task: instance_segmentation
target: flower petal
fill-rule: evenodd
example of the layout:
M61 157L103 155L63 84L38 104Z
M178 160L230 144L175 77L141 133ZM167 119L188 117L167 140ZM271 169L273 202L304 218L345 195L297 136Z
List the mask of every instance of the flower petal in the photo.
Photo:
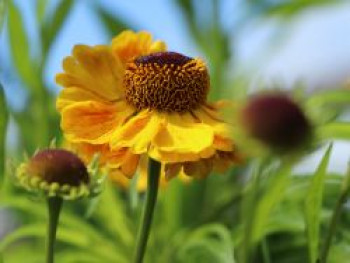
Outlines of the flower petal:
M184 164L183 171L186 175L196 178L200 179L204 178L208 176L212 170L213 166L213 163L211 159L207 159L207 160L204 159L196 162L188 162Z
M233 142L231 138L232 133L233 135L232 127L228 124L218 119L217 112L214 110L210 110L210 111L202 108L194 112L194 114L201 122L211 126L214 132L214 138L213 147L218 150L225 151L232 151L233 147Z
M162 121L157 114L153 114L149 111L145 110L132 117L122 126L113 134L113 138L111 144L111 148L128 147L133 153L138 154L146 153L155 135L156 135L160 128Z
M132 31L124 31L112 40L112 47L113 51L117 56L124 63L130 61L139 56L146 55L150 53L162 51L166 51L166 44L161 41L156 41L152 44L152 36L150 33L143 31L136 33Z
M134 154L129 151L128 151L125 156L123 163L120 168L121 171L126 177L131 178L132 178L135 173L139 163L140 157L140 155L138 155Z
M70 106L65 107L62 113L61 127L65 134L67 140L74 143L81 142L96 144L101 144L109 142L111 135L115 130L126 118L132 114L132 109L128 107L122 102L110 105L101 103L94 101L88 101L82 102L75 103Z
M113 101L118 99L122 96L124 92L122 83L123 79L124 68L120 61L113 55L110 48L106 46L98 46L92 47L84 45L78 45L73 48L72 56L66 57L63 62L63 68L65 72L61 73L56 76L56 82L65 87L77 87L86 90L107 101Z
M103 103L104 103L104 100L95 94L88 90L77 87L68 87L70 88L65 88L61 90L58 97L56 101L56 107L59 112L61 112L65 107L77 102L90 101L97 101Z
M155 137L149 154L154 158L162 161L173 162L179 162L199 159L200 157L204 158L214 154L215 151L213 147L212 148L214 137L213 129L209 126L198 122L189 114L170 114L166 116L166 125L163 125ZM168 159L170 158L175 158L172 160Z

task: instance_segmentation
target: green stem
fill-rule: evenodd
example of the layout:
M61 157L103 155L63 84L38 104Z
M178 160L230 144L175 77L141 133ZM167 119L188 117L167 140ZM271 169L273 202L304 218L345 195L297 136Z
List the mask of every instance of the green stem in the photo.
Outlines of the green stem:
M134 258L134 263L142 263L146 248L151 226L153 218L153 214L157 198L159 179L160 177L161 163L150 158L149 157L148 179L147 186L147 190L145 203L142 215L141 223L138 232L136 247Z
M48 227L47 238L47 258L46 263L54 263L54 249L56 237L56 232L60 213L63 201L63 199L59 197L51 197L47 199L48 203L49 221Z

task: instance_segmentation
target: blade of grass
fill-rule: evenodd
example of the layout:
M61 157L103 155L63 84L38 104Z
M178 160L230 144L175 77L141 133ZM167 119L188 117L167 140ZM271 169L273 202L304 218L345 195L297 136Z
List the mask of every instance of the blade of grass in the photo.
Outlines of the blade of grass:
M266 230L266 226L269 219L269 216L273 210L273 209L282 199L284 195L285 190L288 185L290 177L289 176L291 172L292 166L292 162L287 162L283 164L279 168L274 175L268 175L273 177L270 184L268 185L266 193L264 194L262 198L257 205L256 212L254 220L252 238L253 242L259 241L264 235L264 231Z
M305 207L305 214L306 232L308 243L309 255L310 263L315 263L317 258L319 247L319 242L320 238L319 234L320 230L320 221L322 205L322 201L324 186L325 177L329 161L332 148L331 144L326 151L313 177L308 191L307 192Z
M258 191L259 191L260 183L261 178L263 169L265 165L265 160L258 160L258 161L253 168L252 175L250 179L250 184L246 187L248 188L242 202L242 214L241 218L242 226L242 239L240 252L239 257L241 262L249 262L252 254L252 232L254 223L254 219L256 210L254 209L257 203Z
M104 190L100 196L100 202L95 211L93 216L103 223L105 229L107 229L117 239L122 241L125 246L130 246L134 241L134 236L132 235L131 226L124 209L126 208L123 201L115 190L115 187L111 183L107 183Z
M336 233L338 222L339 219L342 211L343 206L347 200L349 195L350 187L350 168L349 168L345 177L343 181L340 195L338 199L331 218L329 225L327 234L325 240L324 245L320 253L319 263L326 263L328 258L329 251L331 247L333 237Z
M6 135L8 119L8 113L6 101L4 91L2 86L0 82L0 188L5 174L5 168L6 150L5 152L6 144Z
M180 247L177 252L177 256L185 262L190 262L187 260L193 256L196 261L192 262L206 262L229 263L234 263L235 261L232 241L229 230L223 226L218 224L207 224L197 229L190 233L182 243ZM208 260L212 257L212 261Z
M49 50L52 44L56 38L72 8L74 1L70 0L61 0L58 5L53 15L51 17L53 18L48 22L43 24L42 27L42 40L43 50L44 58L45 56Z
M41 24L45 16L46 8L47 8L48 0L36 0L36 18L39 23L40 24Z
M32 61L31 62L29 44L27 35L25 31L23 22L21 14L18 8L14 5L13 1L9 1L9 5L8 11L9 17L8 22L10 46L11 51L14 64L16 68L19 75L27 86L34 91L35 91L39 88L40 84L38 80L35 68Z
M120 251L111 243L101 242L105 240L96 240L87 235L83 232L79 231L79 229L72 229L68 228L60 227L57 234L57 240L68 244L73 246L76 248L80 248L85 250L89 250L89 252L99 256L103 262L108 261L119 262L119 259L124 259L121 251ZM0 245L0 251L4 251L7 247L15 242L24 238L33 237L40 238L44 239L46 231L45 224L41 223L36 224L31 224L19 227L14 231L9 234L1 240Z
M7 4L6 0L0 0L0 34L2 30L2 27L4 23L6 12L6 2Z
M110 13L106 11L102 8L101 7L97 7L97 12L101 20L108 32L110 37L112 37L119 33L123 30L133 28L125 22L123 21L119 18L110 14Z

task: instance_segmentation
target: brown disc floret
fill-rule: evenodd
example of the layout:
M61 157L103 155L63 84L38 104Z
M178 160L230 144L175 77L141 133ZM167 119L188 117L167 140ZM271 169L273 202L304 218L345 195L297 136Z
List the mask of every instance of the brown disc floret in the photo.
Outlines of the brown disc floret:
M128 64L126 70L124 78L125 93L126 101L138 110L147 109L151 109L167 113L175 112L182 113L194 110L205 103L209 87L209 76L203 60L191 58L175 52L159 52L144 56L138 57L132 62Z

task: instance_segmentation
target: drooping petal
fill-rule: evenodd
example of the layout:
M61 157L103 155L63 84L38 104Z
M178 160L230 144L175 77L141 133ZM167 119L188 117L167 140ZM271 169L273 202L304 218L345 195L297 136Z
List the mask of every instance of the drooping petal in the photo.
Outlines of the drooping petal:
M208 160L203 159L196 162L186 162L183 167L183 172L188 176L200 179L203 178L207 177L212 170L213 166L213 163L211 159L206 159Z
M195 111L194 114L202 123L206 124L212 128L214 133L214 136L213 147L218 150L225 151L232 151L233 149L233 142L231 138L231 137L233 133L232 128L226 123L219 119L217 113L213 108L212 110L208 109L201 108L201 109Z
M131 178L132 178L136 171L139 163L140 155L138 155L134 154L129 151L128 150L124 158L123 162L120 167L120 170L126 177Z
M146 110L138 113L137 115L132 117L113 134L111 145L112 149L120 147L128 147L133 153L138 154L146 153L148 150L153 139L158 132L162 124L162 119L156 114L152 114L150 111Z
M153 158L168 162L181 162L196 159L204 158L212 155L215 151L212 146L214 138L213 129L209 126L202 123L198 123L190 114L170 114L166 116L166 124L163 125L155 137L149 153Z

